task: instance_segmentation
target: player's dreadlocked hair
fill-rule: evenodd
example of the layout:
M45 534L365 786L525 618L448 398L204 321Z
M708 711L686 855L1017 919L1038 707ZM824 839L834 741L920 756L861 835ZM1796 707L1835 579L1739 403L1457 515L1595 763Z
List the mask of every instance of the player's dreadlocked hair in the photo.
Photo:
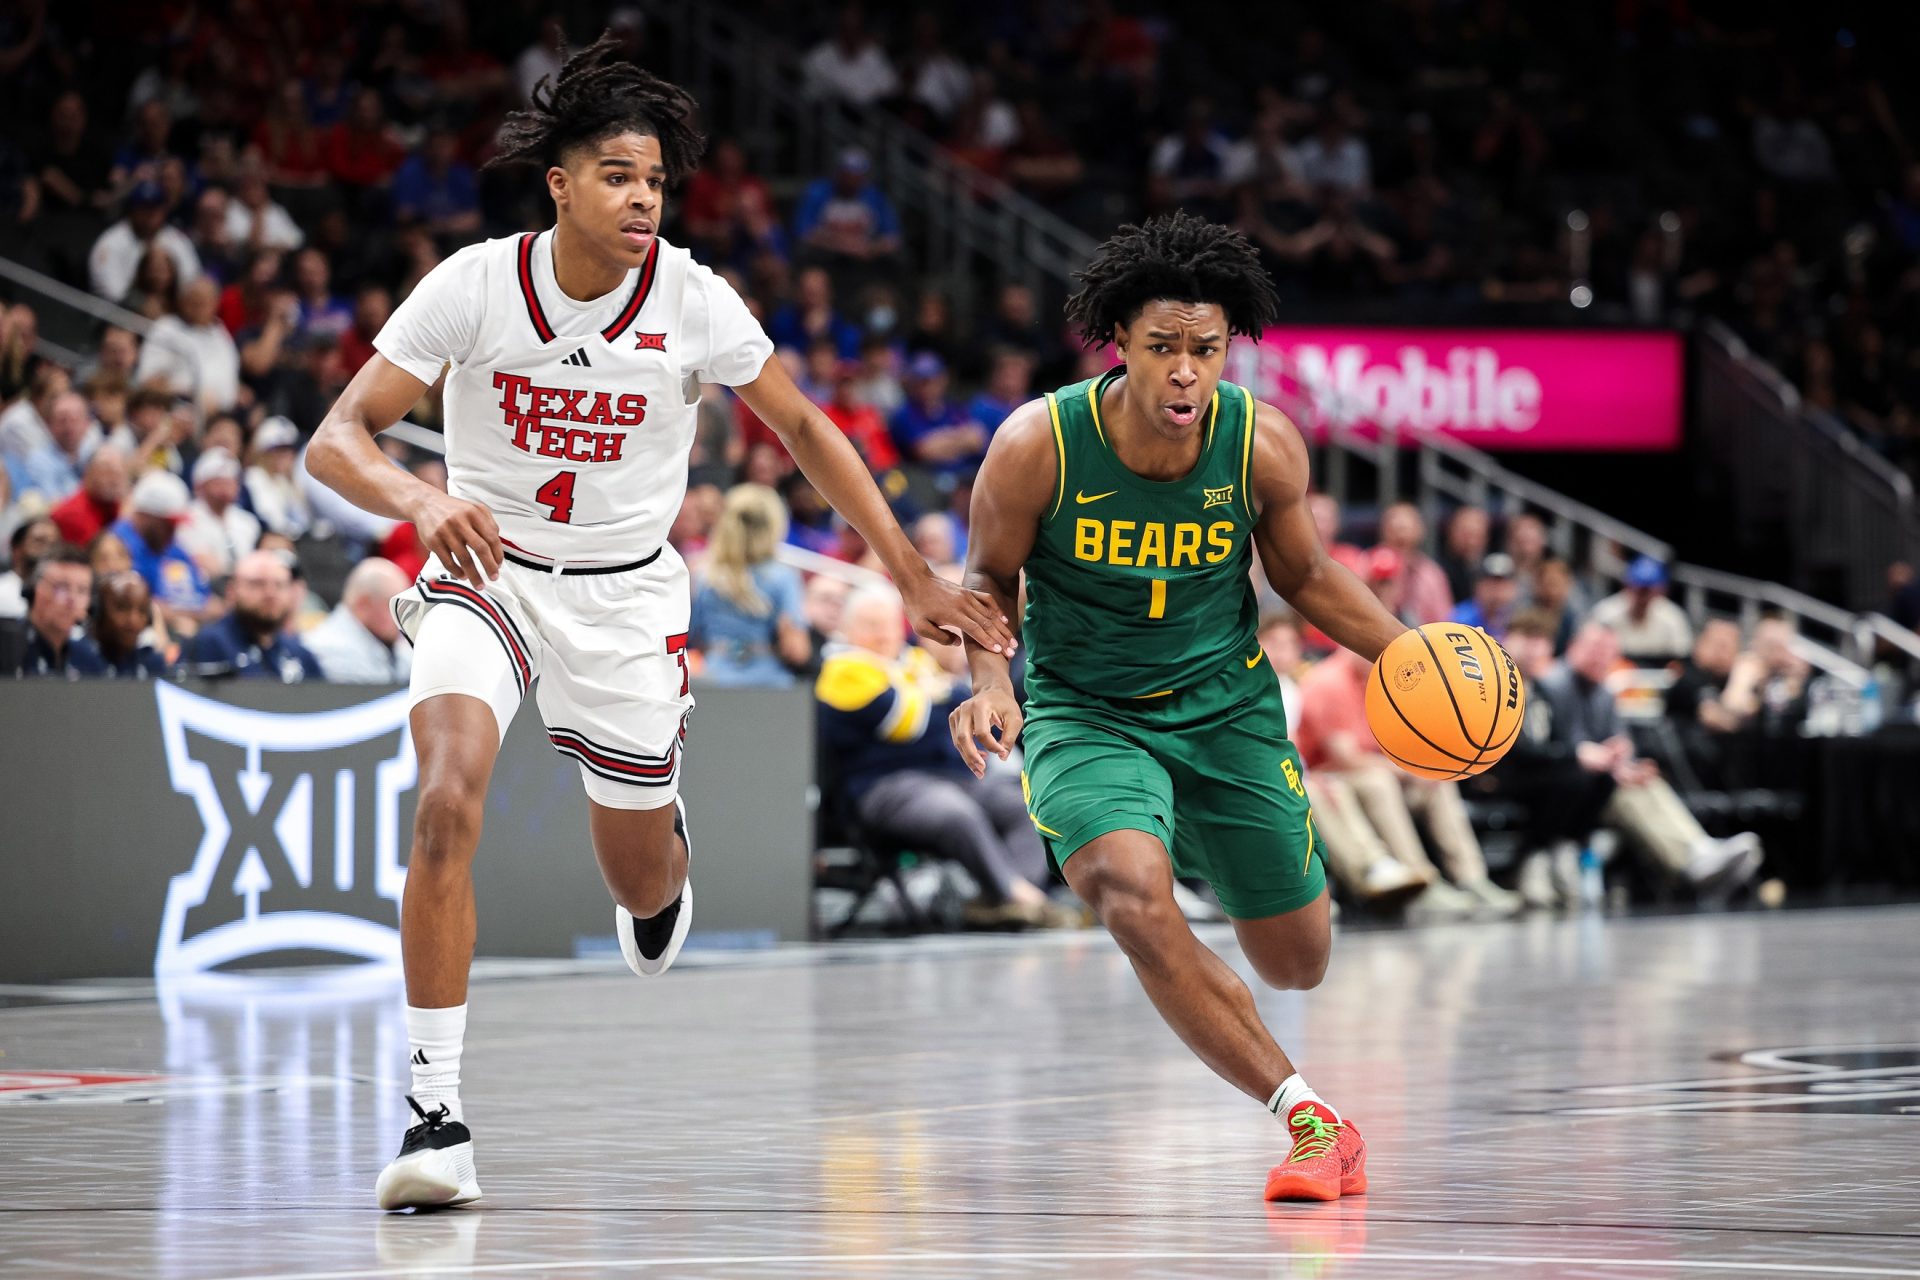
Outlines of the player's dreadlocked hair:
M696 124L697 104L685 90L627 62L613 59L620 43L609 33L592 45L570 55L556 74L542 78L532 91L530 108L508 113L498 133L498 151L485 167L526 164L550 167L562 164L565 151L628 131L657 138L669 185L676 184L694 172L705 150L706 139Z
M1235 230L1181 211L1122 227L1098 249L1086 267L1074 275L1080 287L1066 302L1066 316L1091 345L1111 342L1116 327L1131 324L1147 303L1159 299L1221 305L1232 333L1256 337L1277 317L1278 295L1251 242Z

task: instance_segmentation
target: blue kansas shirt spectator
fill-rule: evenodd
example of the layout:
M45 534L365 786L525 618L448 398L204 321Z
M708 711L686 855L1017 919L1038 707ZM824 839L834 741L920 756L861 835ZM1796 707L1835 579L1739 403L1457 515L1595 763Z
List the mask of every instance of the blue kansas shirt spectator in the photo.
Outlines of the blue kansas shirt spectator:
M907 398L890 423L892 437L902 454L932 470L945 485L973 475L983 460L990 436L989 430L948 397L949 379L944 363L932 353L922 352L908 366L906 384Z
M197 621L205 613L211 600L205 576L176 540L177 525L191 506L191 497L183 480L167 471L150 471L136 483L129 498L130 514L113 525L111 530L127 547L135 569L146 582L169 625L182 618Z

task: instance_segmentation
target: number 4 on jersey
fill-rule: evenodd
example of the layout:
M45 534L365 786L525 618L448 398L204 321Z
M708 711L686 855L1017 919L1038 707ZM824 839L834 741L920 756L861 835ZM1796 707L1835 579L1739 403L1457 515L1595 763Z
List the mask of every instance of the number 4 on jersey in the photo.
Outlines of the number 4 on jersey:
M535 497L538 503L551 509L548 519L555 522L569 523L571 518L576 472L562 471L536 490Z

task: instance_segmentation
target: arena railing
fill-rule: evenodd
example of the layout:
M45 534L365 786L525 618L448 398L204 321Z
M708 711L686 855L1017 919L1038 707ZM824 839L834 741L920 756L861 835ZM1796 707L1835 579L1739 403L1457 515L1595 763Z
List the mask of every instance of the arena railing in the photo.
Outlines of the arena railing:
M944 281L964 309L981 267L997 279L1064 287L1097 246L1091 237L998 179L948 157L929 137L881 111L862 112L809 93L800 57L786 42L723 7L698 0L642 0L640 7L665 32L675 73L710 113L721 115L759 169L817 176L829 173L839 151L854 145L870 153L874 179L899 208L921 270Z
M1884 595L1884 571L1889 560L1920 558L1920 513L1911 479L1833 416L1805 404L1797 389L1718 321L1708 321L1701 329L1695 365L1695 433L1701 445L1701 486L1720 490L1731 510L1729 537L1748 540L1747 553L1781 565L1784 582L1860 608Z
M1282 405L1327 451L1322 486L1345 504L1354 493L1356 467L1372 468L1373 495L1382 505L1405 497L1419 505L1434 531L1449 505L1481 506L1497 519L1529 511L1547 522L1549 546L1592 582L1612 591L1621 585L1626 566L1634 556L1650 555L1668 565L1674 594L1696 626L1710 616L1734 617L1748 633L1759 618L1771 614L1789 618L1799 632L1802 654L1817 667L1856 687L1863 683L1879 637L1909 657L1920 661L1920 637L1889 619L1858 615L1781 584L1674 561L1670 544L1510 470L1476 448L1437 433L1395 430L1369 421L1349 404L1328 404L1331 393L1289 380L1279 395ZM1415 445L1414 491L1401 493L1402 440Z
M42 331L37 346L37 353L68 368L75 368L82 359L68 344L86 344L99 325L112 325L127 329L144 338L153 326L146 317L70 285L12 259L0 255L0 278L12 283L16 290L30 294ZM49 328L66 342L46 336Z

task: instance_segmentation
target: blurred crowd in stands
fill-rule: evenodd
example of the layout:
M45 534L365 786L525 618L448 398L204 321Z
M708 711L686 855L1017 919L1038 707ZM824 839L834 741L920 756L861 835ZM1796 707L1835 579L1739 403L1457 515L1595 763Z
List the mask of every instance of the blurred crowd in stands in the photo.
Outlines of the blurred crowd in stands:
M1755 352L1799 381L1808 403L1836 414L1888 455L1920 471L1920 104L1907 71L1912 32L1887 10L1669 0L1603 5L1523 5L1504 0L1396 0L1339 7L1280 2L1248 10L1104 2L1046 5L945 1L902 8L777 3L743 4L800 48L814 92L895 112L950 151L1096 236L1138 214L1179 207L1238 225L1260 246L1291 313L1313 319L1665 324L1686 313L1723 319Z
M1233 8L1158 18L1097 0L1044 6L1008 2L890 9L744 3L740 12L789 36L816 93L899 114L954 154L1097 235L1122 219L1178 205L1237 223L1261 248L1289 303L1319 316L1663 323L1681 308L1719 317L1892 456L1910 459L1920 390L1920 178L1902 128L1909 88L1882 75L1883 55L1814 15L1672 2L1548 10L1487 0L1262 13L1279 42L1237 40ZM569 27L536 3L91 4L72 11L19 0L0 11L0 205L9 256L113 306L109 321L18 302L0 307L0 670L24 674L404 681L408 658L384 604L425 562L412 528L356 512L307 479L300 451L396 302L458 246L549 219L544 191L525 175L481 173L498 120L602 20ZM1529 812L1525 900L1539 906L1575 895L1586 827L1614 827L1669 875L1711 891L1752 873L1752 841L1708 838L1621 730L1608 675L1617 663L1674 669L1668 714L1685 750L1709 769L1715 737L1804 715L1810 675L1776 622L1743 636L1712 623L1697 635L1650 560L1608 597L1550 551L1540 519L1460 508L1436 531L1409 505L1350 521L1323 495L1314 512L1328 545L1410 623L1457 617L1507 639L1544 696L1499 786ZM927 559L949 573L964 558L969 485L995 427L1021 401L1107 363L1067 338L1055 299L1006 283L963 320L942 281L917 281L900 219L858 149L837 155L828 174L758 174L724 135L679 196L666 231L735 283L803 387L856 444ZM945 748L942 708L965 691L955 654L907 643L881 584L860 588L775 561L780 543L866 569L874 559L736 397L707 386L676 543L697 569L693 641L707 682L816 685L827 723L862 762L838 782L855 823L918 832L977 882L987 917L1057 923L1044 863L1002 780L975 787ZM1491 884L1465 805L1501 800L1386 775L1367 734L1354 732L1358 672L1261 586L1264 642L1296 705L1331 863L1351 896L1448 912L1512 910L1515 897ZM670 74L638 9L600 15L636 58ZM932 824L885 780L903 770L951 784ZM435 454L386 437L396 461L445 486ZM440 410L432 395L411 416L430 431Z

